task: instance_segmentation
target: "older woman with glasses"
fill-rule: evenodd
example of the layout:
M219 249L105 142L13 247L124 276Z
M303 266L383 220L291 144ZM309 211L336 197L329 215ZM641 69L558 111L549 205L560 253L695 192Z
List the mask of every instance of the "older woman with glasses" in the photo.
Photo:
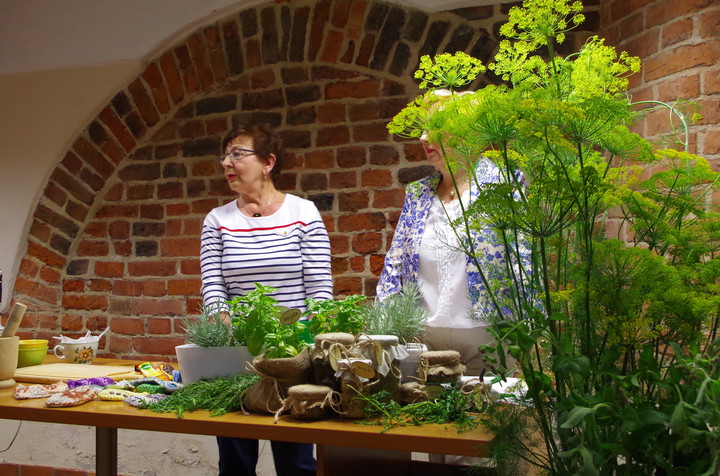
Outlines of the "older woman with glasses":
M220 159L227 182L237 196L234 200L211 211L204 220L201 241L202 294L204 303L210 306L223 305L226 301L254 290L256 282L276 289L272 295L280 305L305 311L305 298L333 299L333 291L328 234L318 210L312 202L277 190L277 183L282 168L284 153L282 142L276 131L266 125L249 125L230 131L223 141L223 154ZM254 475L258 457L258 440L218 437L220 475ZM315 462L312 445L272 441L273 455L277 475L315 475Z

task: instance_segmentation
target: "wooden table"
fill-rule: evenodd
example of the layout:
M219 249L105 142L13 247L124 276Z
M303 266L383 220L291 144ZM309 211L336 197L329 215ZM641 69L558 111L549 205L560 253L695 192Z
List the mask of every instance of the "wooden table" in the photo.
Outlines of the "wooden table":
M394 452L415 452L448 454L468 456L487 456L492 435L482 428L460 433L451 425L428 425L393 428L385 432L378 426L360 425L347 420L333 419L311 422L301 422L284 415L276 424L271 416L253 414L245 415L239 412L227 414L220 417L211 417L207 411L187 412L181 420L174 414L162 414L135 408L122 402L94 401L75 407L49 408L44 405L44 399L16 400L13 395L14 388L0 389L0 418L96 427L96 472L98 476L117 475L117 429L125 429L275 440L317 444L318 474L334 474L329 468L336 463L328 453L329 447L347 447L364 448ZM132 362L97 358L93 365L131 365Z

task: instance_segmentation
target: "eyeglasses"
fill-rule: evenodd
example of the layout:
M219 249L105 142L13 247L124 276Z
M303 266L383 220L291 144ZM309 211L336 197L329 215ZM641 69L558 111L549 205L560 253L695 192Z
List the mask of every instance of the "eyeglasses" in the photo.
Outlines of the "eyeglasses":
M248 156L256 154L257 152L253 150L239 147L232 147L229 151L224 154L219 158L220 162L224 162L225 158L229 158L233 161L242 159Z

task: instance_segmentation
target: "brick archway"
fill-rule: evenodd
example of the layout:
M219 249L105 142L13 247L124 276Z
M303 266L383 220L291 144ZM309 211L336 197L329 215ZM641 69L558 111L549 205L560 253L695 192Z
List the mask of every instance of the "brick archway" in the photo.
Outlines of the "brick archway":
M404 184L427 173L422 153L415 142L399 142L388 135L384 125L417 93L412 75L421 55L462 50L487 62L497 43L490 32L503 14L499 7L479 7L435 14L375 1L307 0L281 5L273 3L246 9L197 30L153 60L140 75L114 97L74 142L51 176L33 216L26 252L16 282L14 297L31 305L21 332L39 337L77 333L112 326L103 350L109 356L158 359L174 355L174 346L183 342L182 317L196 312L199 301L198 237L203 217L210 209L233 198L217 166L220 139L231 125L251 119L271 122L281 131L291 156L283 176L282 189L316 201L331 235L336 295L372 293L404 194Z

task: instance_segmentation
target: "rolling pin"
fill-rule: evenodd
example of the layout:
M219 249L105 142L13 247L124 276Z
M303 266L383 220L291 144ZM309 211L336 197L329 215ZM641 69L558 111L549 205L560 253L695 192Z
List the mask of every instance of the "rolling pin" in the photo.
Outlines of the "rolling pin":
M14 336L17 329L18 328L27 308L27 306L21 303L15 303L12 308L10 315L2 333L2 337L10 337Z

